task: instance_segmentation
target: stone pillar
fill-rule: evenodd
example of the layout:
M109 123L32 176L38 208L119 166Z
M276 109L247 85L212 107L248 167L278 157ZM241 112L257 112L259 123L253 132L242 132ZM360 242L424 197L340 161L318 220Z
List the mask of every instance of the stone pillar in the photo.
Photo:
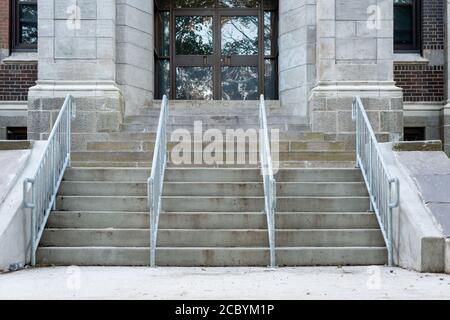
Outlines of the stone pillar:
M28 132L31 139L46 139L63 103L64 97L70 93L76 98L77 106L77 117L73 125L73 133L78 134L118 131L123 117L123 100L121 91L116 83L116 0L38 0L39 21L38 78L37 85L30 88L28 104Z
M316 6L314 1L280 0L279 3L279 93L282 106L285 112L288 113L308 118L309 114L307 101L308 93L313 86L315 81L315 54L316 32L316 23L315 18Z
M390 140L398 140L402 138L403 128L403 102L401 89L396 87L393 78L393 0L362 0L358 1L338 0L317 0L317 53L316 62L317 83L310 96L311 119L313 131L318 131L337 134L337 138L346 138L350 141L354 141L354 134L355 128L351 118L351 108L353 97L357 95L361 96L376 133L389 133Z
M154 83L154 41L153 37L154 19L153 12L154 0L123 0L117 2L117 82L122 90L125 102L125 110L126 114L137 114L139 107L151 105L153 99Z
M450 18L450 0L445 0L445 30L446 34L445 41L445 86L446 92L445 94L447 102L442 112L441 119L442 127L441 125L444 151L448 154L450 154L450 91L450 24L449 26Z

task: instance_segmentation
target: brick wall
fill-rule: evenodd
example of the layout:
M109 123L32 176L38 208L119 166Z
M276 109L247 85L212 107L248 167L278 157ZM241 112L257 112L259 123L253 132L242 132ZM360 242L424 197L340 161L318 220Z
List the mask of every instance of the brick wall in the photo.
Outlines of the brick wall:
M422 46L424 50L435 50L444 49L445 40L444 21L444 0L423 0L422 17Z
M32 86L34 86L37 78L37 64L3 64L3 62L0 66L0 101L26 101L28 96L28 89Z
M0 0L0 49L9 49L9 17L10 13L9 4L10 0Z
M444 66L431 66L427 64L395 64L394 71L394 75L397 86L403 88L404 92L404 101L413 102L442 102L445 98Z
M409 102L442 102L445 98L445 80L444 65L441 63L420 63L416 64L406 63L397 63L394 64L394 78L396 85L402 88L404 92L404 101ZM444 5L445 0L422 0L422 45L423 55L426 59L427 55L431 54L435 57L441 55L443 60L445 46Z

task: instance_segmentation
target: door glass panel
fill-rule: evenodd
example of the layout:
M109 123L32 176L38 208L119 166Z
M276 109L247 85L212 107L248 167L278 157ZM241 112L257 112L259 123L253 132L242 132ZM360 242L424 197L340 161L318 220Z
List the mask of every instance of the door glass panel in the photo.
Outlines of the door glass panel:
M213 47L212 16L178 16L176 19L176 55L211 55L213 51Z
M158 21L160 33L159 37L159 45L157 49L159 55L162 56L168 57L170 54L170 12L166 11L159 13L159 17Z
M223 55L254 55L258 54L258 16L228 16L221 18L221 32L222 42L221 46Z
M273 46L274 31L275 32L274 26L275 20L275 14L272 12L264 12L264 53L266 56L275 54L274 53Z
M37 4L20 4L19 7L19 33L20 43L25 44L37 44L38 38L38 28L37 24L38 20L37 15L38 15L37 8ZM20 2L26 3L24 0Z
M259 6L259 4L260 0L220 0L220 3L221 7L226 7L230 8L241 7L254 8Z
M170 94L170 62L167 58L163 60L159 60L158 63L159 88L158 97L161 98L165 95L169 96Z
M213 72L211 67L176 67L176 99L183 100L213 100Z
M222 100L258 100L258 67L231 67L227 66L222 68Z
M264 91L265 99L270 100L275 100L277 96L276 87L276 75L277 77L276 69L276 65L275 60L271 59L265 59L264 82Z
M176 0L175 3L176 7L179 8L200 8L213 7L214 5L215 0ZM167 0L165 1L169 2Z

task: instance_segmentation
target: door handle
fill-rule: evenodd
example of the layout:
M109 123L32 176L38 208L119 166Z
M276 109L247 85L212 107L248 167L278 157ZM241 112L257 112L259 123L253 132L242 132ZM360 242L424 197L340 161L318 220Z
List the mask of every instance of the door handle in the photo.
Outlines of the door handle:
M203 64L206 65L208 64L208 57L207 56L203 56Z

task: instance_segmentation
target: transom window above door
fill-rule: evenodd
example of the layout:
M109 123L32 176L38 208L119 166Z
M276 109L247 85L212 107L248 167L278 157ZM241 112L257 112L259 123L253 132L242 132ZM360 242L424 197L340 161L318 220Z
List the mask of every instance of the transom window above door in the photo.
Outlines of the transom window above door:
M278 58L277 37L277 1L261 0L182 0L162 1L156 0L155 6L155 95L160 98L165 94L173 99L188 100L257 100L260 94L264 94L267 99L277 99L277 62Z

